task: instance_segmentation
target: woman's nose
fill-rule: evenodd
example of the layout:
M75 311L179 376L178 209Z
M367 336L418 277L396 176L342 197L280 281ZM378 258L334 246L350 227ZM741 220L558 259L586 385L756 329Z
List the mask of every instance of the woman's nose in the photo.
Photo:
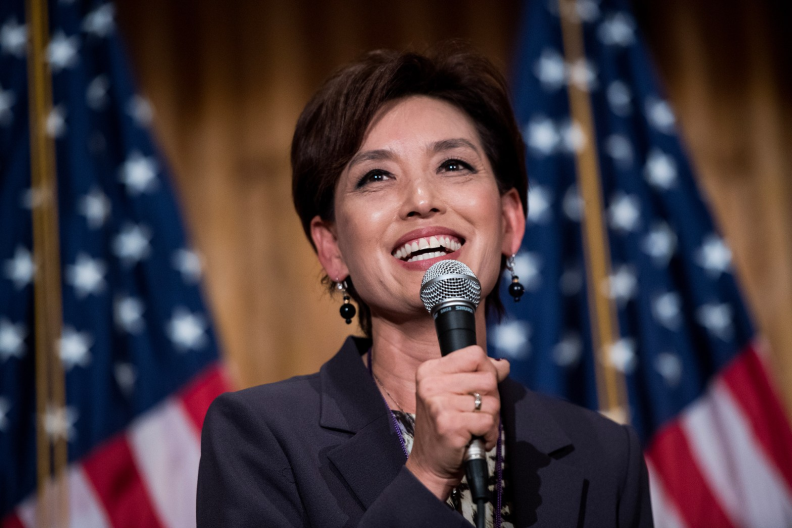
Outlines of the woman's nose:
M402 218L422 217L429 217L442 211L443 207L441 201L440 195L431 183L425 179L417 179L406 187L402 205L401 214Z

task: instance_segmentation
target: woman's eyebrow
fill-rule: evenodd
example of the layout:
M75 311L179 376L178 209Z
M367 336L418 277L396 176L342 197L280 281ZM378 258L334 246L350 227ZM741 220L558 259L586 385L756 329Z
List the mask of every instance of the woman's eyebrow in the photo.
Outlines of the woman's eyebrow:
M430 146L430 150L434 152L440 152L457 148L462 148L466 147L471 149L478 154L480 154L479 150L474 143L464 138L454 138L437 141Z
M350 161L347 166L348 170L355 165L367 161L389 160L394 158L394 154L392 151L384 149L380 149L376 150L366 151L357 153Z

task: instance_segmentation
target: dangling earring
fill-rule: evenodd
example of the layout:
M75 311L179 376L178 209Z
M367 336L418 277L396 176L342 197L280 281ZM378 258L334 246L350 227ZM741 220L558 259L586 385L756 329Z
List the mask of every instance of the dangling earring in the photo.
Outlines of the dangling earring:
M356 308L350 301L350 297L347 292L347 285L345 280L343 281L337 281L336 288L343 293L343 303L339 311L341 317L345 320L347 324L351 324L356 312Z
M513 298L515 303L520 301L520 299L524 293L525 289L523 285L519 282L519 277L515 275L514 268L515 255L511 255L507 260L506 265L511 274L511 284L509 285L508 292Z

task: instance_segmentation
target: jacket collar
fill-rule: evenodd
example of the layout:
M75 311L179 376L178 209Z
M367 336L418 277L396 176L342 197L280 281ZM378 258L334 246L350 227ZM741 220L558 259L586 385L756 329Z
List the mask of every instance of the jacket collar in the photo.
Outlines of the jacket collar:
M321 427L354 433L350 439L328 452L328 457L365 508L369 507L396 476L406 461L387 407L374 381L367 371L361 357L372 345L369 340L349 336L338 353L320 369L322 387L320 421ZM575 526L579 515L584 483L582 471L564 461L564 457L575 449L572 442L543 404L540 397L513 380L508 379L500 384L502 415L506 437L507 465L511 468L515 527L538 526L550 519L553 526Z

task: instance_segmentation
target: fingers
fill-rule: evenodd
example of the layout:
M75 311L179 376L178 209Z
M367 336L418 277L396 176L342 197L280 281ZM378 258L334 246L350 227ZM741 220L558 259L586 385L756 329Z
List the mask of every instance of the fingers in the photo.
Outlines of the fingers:
M434 369L439 373L444 373L449 374L465 372L486 371L492 369L492 364L483 349L479 345L474 345L456 351L442 358L427 361L422 365L427 365ZM419 374L421 369L419 367Z

